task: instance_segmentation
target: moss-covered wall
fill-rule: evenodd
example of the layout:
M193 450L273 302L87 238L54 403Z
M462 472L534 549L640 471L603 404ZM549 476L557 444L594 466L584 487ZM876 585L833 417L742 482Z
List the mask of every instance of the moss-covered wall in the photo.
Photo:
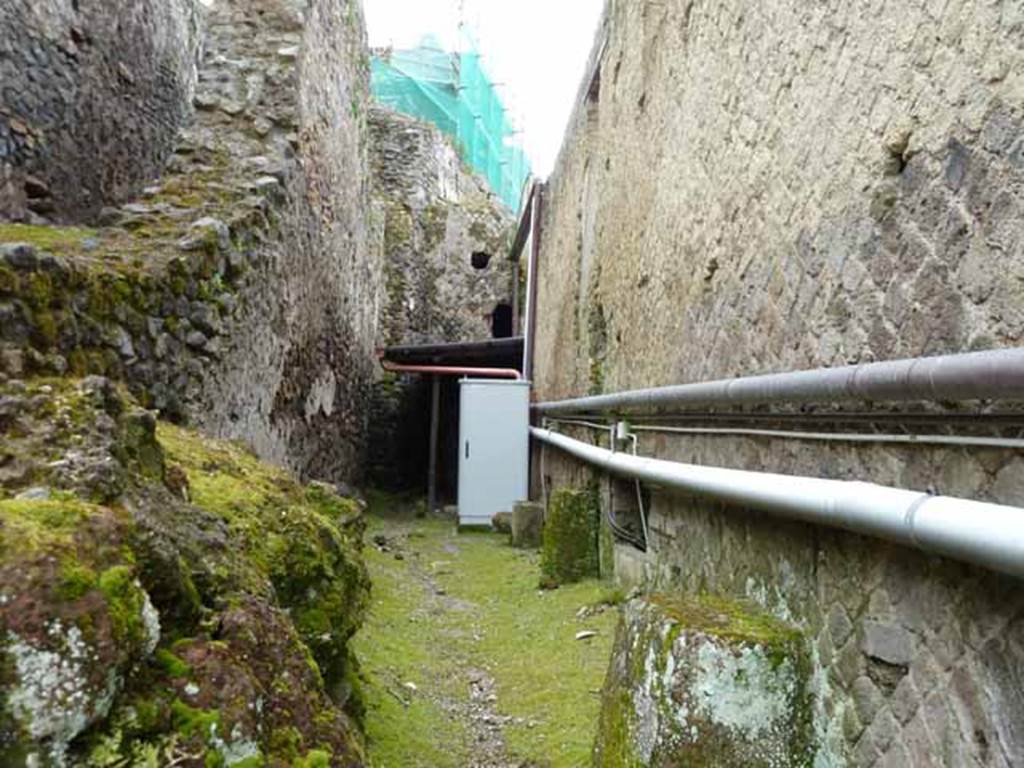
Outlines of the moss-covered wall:
M369 196L367 128L368 66L361 10L357 0L332 0L303 9L285 0L261 0L254 4L230 1L216 3L203 14L203 48L192 118L181 130L163 173L134 202L104 209L92 229L0 224L0 375L101 373L125 381L140 401L171 419L191 422L216 435L246 440L260 455L312 477L353 478L362 468L383 278L379 234Z
M183 252L171 239L179 232L160 214L134 228L80 229L0 224L0 368L7 376L101 374L125 380L142 403L174 419L185 419L189 396L216 365L225 348L225 334L231 326L239 300L238 293L249 265L244 257L242 237L252 237L258 228L240 232L237 243L219 235L215 225L191 228L190 235L200 241L198 247ZM203 208L230 204L219 200ZM269 226L269 220L260 214L261 223Z

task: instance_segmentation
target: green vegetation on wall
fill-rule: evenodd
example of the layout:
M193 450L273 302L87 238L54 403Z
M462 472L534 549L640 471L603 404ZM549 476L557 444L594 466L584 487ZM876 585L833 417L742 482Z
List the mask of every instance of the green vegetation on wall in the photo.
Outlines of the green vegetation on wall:
M583 490L568 488L562 488L551 493L543 533L541 568L544 581L553 584L564 584L599 575L599 505L596 492L591 489Z

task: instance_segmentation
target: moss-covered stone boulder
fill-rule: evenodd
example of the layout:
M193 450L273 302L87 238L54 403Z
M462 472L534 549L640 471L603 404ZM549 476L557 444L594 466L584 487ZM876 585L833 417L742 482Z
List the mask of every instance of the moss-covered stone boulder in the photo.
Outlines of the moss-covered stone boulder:
M692 766L714 766L718 768L788 768L812 764L811 706L808 688L810 664L802 635L795 629L740 603L713 597L680 598L657 596L629 602L624 609L603 694L601 718L593 763L601 768Z
M131 523L123 511L84 503L62 494L48 499L0 500L0 626L5 632L0 641L6 659L0 675L4 694L4 710L0 716L0 756L4 765L26 764L38 745L46 745L44 751L55 765L64 762L70 741L85 729L106 717L132 670L153 652L161 636L158 614L137 578L137 565L127 543Z
M590 490L563 488L555 491L550 497L543 532L541 566L543 583L555 585L574 582L599 575L598 538L600 512L596 493Z
M361 558L362 523L359 506L325 484L300 485L286 472L262 463L241 447L158 422L106 378L0 382L0 764L7 766L229 766L362 765L361 706L349 639L361 623L368 602L368 579Z

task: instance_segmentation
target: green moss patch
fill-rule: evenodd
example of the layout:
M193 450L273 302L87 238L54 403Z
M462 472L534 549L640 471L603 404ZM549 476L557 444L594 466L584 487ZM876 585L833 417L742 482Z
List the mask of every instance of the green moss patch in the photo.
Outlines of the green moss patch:
M426 251L432 251L446 238L449 213L449 205L441 201L435 201L426 207L422 214L422 222L425 239L424 246Z
M217 710L209 711L192 707L179 700L172 702L171 707L174 729L187 738L198 736L204 740L208 739L216 733L216 729L220 722L220 714Z
M89 520L104 513L101 507L70 499L52 500L27 500L5 499L0 501L0 519L2 523L0 542L5 552L27 554L71 545L75 533Z
M755 606L717 595L703 595L687 597L658 594L648 598L651 603L659 607L665 614L687 629L726 639L760 644L773 647L800 641L802 634L795 628L782 622Z
M37 514L80 516L88 511L79 498L114 507L129 484L161 483L164 470L163 455L155 436L156 419L152 414L137 407L110 382L84 381L67 378L35 378L14 386L0 384L0 396L7 395L19 404L16 417L0 445L0 460L20 462L27 468L26 477L11 476L0 481L0 495L15 495L30 485L47 487L50 499L38 508ZM42 526L54 536L65 528L56 519L47 519ZM73 463L68 461L69 455L78 457Z
M329 768L331 764L332 755L329 751L319 750L312 750L301 758L297 758L293 764L293 768Z
M58 254L83 251L83 242L88 239L97 237L98 231L91 229L72 227L62 227L16 224L0 224L0 242L26 243L40 249Z
M281 603L292 611L293 620L304 642L310 647L328 686L344 679L348 662L346 642L364 618L368 591L368 578L360 557L362 531L358 506L324 486L304 487L285 471L263 463L242 447L232 443L203 439L188 430L162 424L158 435L170 462L185 472L193 503L223 519L242 547L238 557L228 557L216 574L216 591L242 590L250 594L263 594L268 579Z
M169 676L173 678L188 678L192 673L191 666L171 651L165 648L157 649L155 657L156 661Z
M547 583L553 585L570 583L585 578L597 577L600 571L599 552L599 528L600 514L596 493L591 490L563 488L555 491L550 498L543 531L541 567L543 578Z
M120 642L142 645L146 639L146 632L142 617L145 596L136 581L133 568L126 565L120 565L109 568L100 575L97 585L107 602L108 612L113 626L115 638Z

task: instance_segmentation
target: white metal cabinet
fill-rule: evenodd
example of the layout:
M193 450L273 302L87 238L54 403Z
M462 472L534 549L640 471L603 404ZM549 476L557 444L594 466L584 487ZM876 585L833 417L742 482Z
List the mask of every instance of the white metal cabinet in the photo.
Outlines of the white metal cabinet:
M459 521L461 525L481 526L490 524L492 516L498 512L511 511L514 503L527 498L529 433L529 383L524 381L463 379L460 388L460 428L458 490Z

